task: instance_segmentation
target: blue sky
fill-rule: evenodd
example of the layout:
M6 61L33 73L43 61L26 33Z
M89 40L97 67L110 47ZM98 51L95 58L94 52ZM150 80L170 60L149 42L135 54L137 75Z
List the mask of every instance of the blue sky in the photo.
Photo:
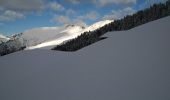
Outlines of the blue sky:
M70 24L83 25L83 26L93 24L93 23L101 20L122 18L124 16L128 14L132 14L141 9L148 7L154 3L157 3L161 1L166 1L164 0L0 0L0 34L7 35L9 35L22 32L29 29L39 27L61 26L66 24Z

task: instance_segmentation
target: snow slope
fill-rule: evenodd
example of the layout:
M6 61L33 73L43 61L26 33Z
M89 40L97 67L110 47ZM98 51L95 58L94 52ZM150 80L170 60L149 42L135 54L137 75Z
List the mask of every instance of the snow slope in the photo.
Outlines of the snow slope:
M77 26L73 25L75 26L71 26L55 27L45 27L37 28L29 30L28 30L24 32L23 33L21 37L22 38L27 41L27 44L25 45L30 46L34 46L41 43L55 39L58 39L66 36L70 36L71 34L76 33L82 30L83 28L81 26Z
M75 38L85 32L89 31L93 31L103 26L112 22L114 21L111 20L103 20L105 21L101 21L94 24L84 29L82 27L78 26L73 26L75 27L70 26L69 28L63 28L59 30L58 30L54 28L54 30L57 30L51 34L47 34L49 33L51 33L47 31L52 31L53 27L52 29L50 28L46 28L49 30L44 31L46 30L41 30L41 32L39 32L39 29L37 33L39 33L37 36L34 35L31 35L31 38L35 38L33 42L37 41L35 40L42 40L42 39L43 36L43 38L47 35L48 39L43 39L43 40L47 40L45 41L40 41L43 43L38 42L40 43L38 45L34 45L27 48L28 49L46 48L50 49L59 44L63 43L65 41ZM37 32L34 32L30 31L26 34L30 35L30 33L36 34L35 33ZM30 41L32 41L32 39L27 39ZM41 34L43 35L41 36L39 37L40 33ZM37 37L39 38L37 39L36 37ZM30 36L25 36L28 37ZM42 34L42 33L45 33L43 34ZM57 36L56 34L57 32ZM28 43L30 43L29 41ZM64 31L61 31L62 30ZM52 38L49 38L50 37Z
M27 51L23 51L8 55L0 58L0 100L170 100L170 57L170 45L169 47L170 39L170 27L170 16L141 26L128 31L116 32L107 33L106 35L108 38L78 51L73 53L54 51L38 49L34 50Z
M114 21L112 20L105 20L97 22L90 26L86 28L81 32L83 33L84 32L93 31L99 28L104 26L105 25L110 23Z

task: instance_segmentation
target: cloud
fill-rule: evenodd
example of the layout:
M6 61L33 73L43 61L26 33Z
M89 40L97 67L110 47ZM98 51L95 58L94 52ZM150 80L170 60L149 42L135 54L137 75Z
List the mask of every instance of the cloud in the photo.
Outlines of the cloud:
M102 6L105 6L111 4L124 5L129 5L136 4L137 0L96 0L96 2Z
M72 24L76 25L85 26L86 26L86 22L85 24L84 21L80 19L71 19L67 16L61 16L63 15L59 16L56 16L50 21L55 22L65 25Z
M63 24L69 24L71 21L69 17L61 15L62 16L56 16L50 21L57 22Z
M124 5L129 5L136 4L137 0L66 0L64 1L69 2L73 4L78 4L83 3L81 4L85 3L89 3L94 4L98 6L106 6L111 4Z
M66 0L64 1L69 2L73 4L78 4L82 1L80 0Z
M126 7L126 8L119 10L112 10L112 13L110 15L106 15L102 18L106 20L106 19L110 20L108 19L115 20L113 19L118 19L122 18L127 15L130 15L136 12L136 10L135 10L130 7Z
M72 24L82 26L86 27L87 25L84 21L79 19L74 19L76 20L73 20Z
M78 16L78 19L87 20L96 20L99 16L99 14L95 11L91 11L86 14L87 15Z
M13 11L9 10L6 11L0 15L0 20L1 22L8 21L13 21L17 19L21 19L25 17L24 15L18 12Z
M46 9L50 9L56 11L61 11L65 9L63 6L55 1L53 2L46 0L13 0L9 2L8 0L0 0L0 9L3 10L11 10L15 11L19 12L17 11L24 12L34 12L32 11L36 12L40 12Z
M56 2L50 2L47 7L52 10L55 11L63 11L65 8L60 4Z
M38 15L42 15L42 13L48 9L48 10L57 11L62 11L66 9L60 4L54 1L55 2L53 2L46 0L13 0L9 2L8 0L0 0L0 21L13 21L17 19L20 19L24 17L29 14L33 14L33 13Z
M88 13L85 17L88 19L92 20L96 20L98 18L99 14L95 11L92 11Z
M38 11L44 9L44 0L14 0L10 1L6 0L0 0L0 5L1 9L6 10L21 11Z
M68 16L72 16L76 14L76 13L77 12L72 9L68 9L66 12L67 17Z
M51 22L55 22L65 25L71 24L83 26L87 26L88 25L84 22L88 20L95 21L99 18L99 14L95 11L91 11L83 15L79 16L75 16L76 14L76 12L74 10L70 9L67 10L65 15L59 15L61 16L55 15L53 19L50 20Z

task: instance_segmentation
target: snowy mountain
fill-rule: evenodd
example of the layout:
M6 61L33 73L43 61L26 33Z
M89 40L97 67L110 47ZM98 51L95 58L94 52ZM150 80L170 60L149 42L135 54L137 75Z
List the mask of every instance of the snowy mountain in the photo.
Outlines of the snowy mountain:
M49 44L52 42L50 41L54 41L54 46L55 45L59 43L62 43L64 41L72 38L72 36L77 36L79 32L83 30L84 28L84 27L72 25L72 26L56 27L47 27L39 28L31 30L29 30L23 33L24 34L20 37L26 40L27 42L27 49L31 49L38 48L46 46L50 46L53 45L53 44Z
M11 53L21 50L25 49L26 50L41 48L46 49L50 49L50 50L57 45L69 40L75 38L80 35L84 33L85 32L89 31L93 31L113 21L109 20L106 20L104 21L98 22L88 27L79 26L75 25L68 25L60 27L42 27L28 30L22 33L13 35L9 39L3 36L1 36L1 40L6 43L4 43L0 45L0 55L2 56ZM7 41L8 40L10 41Z
M51 49L53 47L64 42L64 41L68 41L67 40L75 38L85 32L89 31L93 31L109 23L114 22L111 20L104 20L106 21L101 21L94 24L90 26L85 28L85 27L73 25L69 25L62 27L46 27L33 29L23 32L23 36L22 34L21 39L22 37L25 41L26 40L27 49L45 48Z
M9 38L0 34L0 43L5 42L9 40Z
M170 40L170 16L162 19L143 25L127 31L115 32L111 32L104 35L109 38L102 41L89 46L76 52L63 52L39 49L19 52L8 55L0 58L0 100L169 100L170 98L169 92L170 88L170 44L169 46Z
M21 36L21 38L25 39L27 41L26 45L29 46L34 46L38 44L42 43L46 41L50 41L51 40L56 39L72 34L74 32L78 32L82 30L83 28L79 26L71 26L67 27L63 26L64 27L45 27L37 28L25 31Z
M3 42L1 43L0 44L0 56L4 56L4 55L12 53L18 51L23 50L25 48L25 44L23 40L19 38L19 34L17 35L15 35L9 38L7 38L3 36L2 37Z

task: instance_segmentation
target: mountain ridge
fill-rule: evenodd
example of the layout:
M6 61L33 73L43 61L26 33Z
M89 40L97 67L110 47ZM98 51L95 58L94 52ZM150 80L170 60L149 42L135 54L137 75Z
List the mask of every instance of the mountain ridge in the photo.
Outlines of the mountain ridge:
M65 33L69 34L67 35L69 36L62 36L65 38L59 37L58 39L54 39L50 41L47 41L43 43L41 43L38 45L28 47L27 49L31 49L42 48L48 47L50 46L55 46L64 42L65 41L75 38L80 35L84 33L85 32L92 31L96 30L101 27L114 21L112 20L107 20L103 21L100 21L93 24L85 28L84 28L80 26L74 26L70 29L63 29L65 30L58 32L62 34ZM49 47L51 48L53 47Z

